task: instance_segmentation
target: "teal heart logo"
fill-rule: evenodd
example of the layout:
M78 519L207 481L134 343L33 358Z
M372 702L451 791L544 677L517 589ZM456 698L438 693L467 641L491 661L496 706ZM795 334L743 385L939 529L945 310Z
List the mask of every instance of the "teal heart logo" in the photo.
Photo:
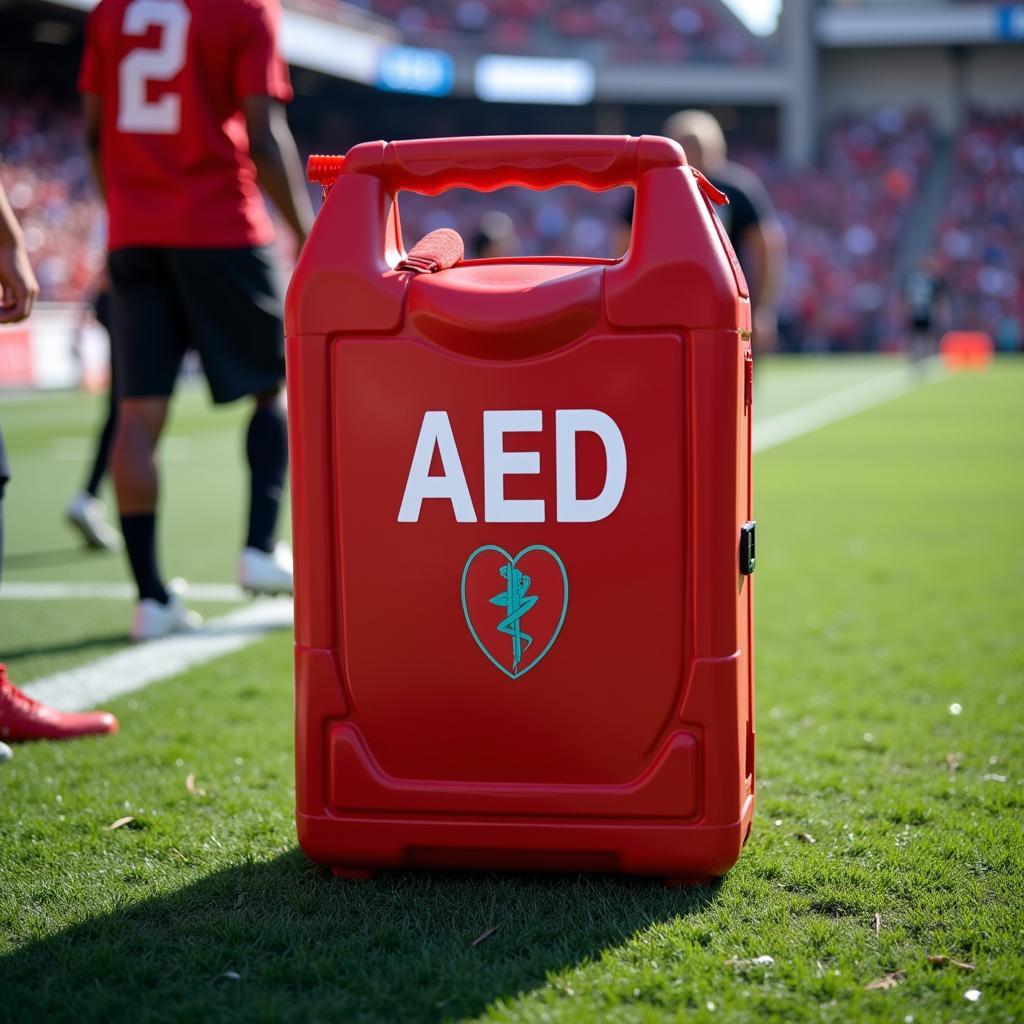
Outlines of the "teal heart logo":
M568 610L569 588L565 566L557 553L545 545L536 544L525 547L514 556L498 545L483 545L469 555L462 572L460 592L463 612L471 636L487 659L512 680L520 678L540 663L549 652L560 634Z

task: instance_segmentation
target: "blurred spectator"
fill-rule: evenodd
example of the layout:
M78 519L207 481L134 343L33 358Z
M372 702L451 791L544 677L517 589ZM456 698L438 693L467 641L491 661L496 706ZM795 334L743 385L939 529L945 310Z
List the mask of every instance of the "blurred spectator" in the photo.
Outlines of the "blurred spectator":
M1020 228L1024 221L1024 116L1020 113L988 115L975 111L956 143L954 176L947 211L938 231L938 257L941 270L951 286L958 327L987 330L1002 351L1020 349L1024 318L1024 237Z
M521 243L512 218L504 211L490 210L482 216L479 229L473 239L470 251L472 257L483 259L515 257L521 255Z
M718 0L502 0L284 0L290 6L326 14L333 4L340 17L349 17L353 6L387 20L412 44L455 48L559 56L578 54L624 62L722 62L754 64L767 60L771 44L753 34Z
M913 362L920 362L937 352L939 333L949 326L948 288L940 274L935 260L927 257L920 260L907 276L904 286L904 295L909 353Z
M621 209L629 191L620 188L598 194L572 185L540 192L519 188L506 188L488 194L465 189L453 189L433 198L411 193L400 196L401 222L407 248L429 232L441 227L453 228L471 243L469 251L476 252L477 236L489 214L502 213L513 222L518 254L605 257L611 256L612 235L617 209Z
M39 280L42 299L52 301L79 301L103 266L103 210L91 190L78 113L43 96L11 101L0 96L0 178L24 232L26 248Z
M685 110L674 115L665 124L662 132L682 145L690 164L709 179L729 200L728 204L718 208L717 212L736 251L750 288L753 328L754 350L769 351L776 347L778 322L778 300L786 269L786 244L785 237L764 187L756 175L745 167L727 160L726 140L718 121L705 110ZM628 214L632 220L632 203Z
M838 119L826 131L822 141L820 166L794 171L756 153L746 153L739 159L758 170L767 183L789 241L790 265L779 315L787 347L811 351L880 347L902 328L901 283L893 278L892 268L914 204L918 186L931 157L934 138L929 117L921 112L885 108L870 114L851 115Z
M903 337L905 323L903 284L892 272L933 147L933 126L924 112L886 109L838 118L823 132L819 165L799 170L788 169L765 150L734 145L738 160L764 180L788 240L789 264L779 310L782 346L798 350L850 350L885 346ZM954 150L954 177L948 207L936 237L938 272L948 282L956 327L985 329L1003 350L1020 349L1024 330L1024 235L1024 115L989 115L973 113ZM102 264L104 217L88 186L78 114L45 97L15 100L0 96L0 175L23 226L45 300L81 301ZM616 254L616 229L628 189L598 193L567 187L543 192L511 188L487 194L455 189L433 198L404 193L400 199L403 229L408 246L436 227L454 227L470 244L471 253L487 213L503 214L513 221L522 255L570 255L611 258ZM343 150L362 139L325 127L315 149ZM459 126L439 118L432 133L458 133ZM278 232L287 263L287 232Z

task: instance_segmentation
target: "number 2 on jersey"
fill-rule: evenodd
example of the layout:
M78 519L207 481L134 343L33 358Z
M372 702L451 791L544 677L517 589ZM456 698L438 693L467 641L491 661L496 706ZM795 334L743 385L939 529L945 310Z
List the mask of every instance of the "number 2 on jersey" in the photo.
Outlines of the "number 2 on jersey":
M119 104L117 126L119 131L149 134L176 134L181 127L181 95L170 91L151 103L147 98L148 82L167 82L179 73L185 65L190 12L181 0L132 0L125 9L122 31L127 36L142 37L151 27L161 27L160 45L155 49L136 49L124 57L119 66Z

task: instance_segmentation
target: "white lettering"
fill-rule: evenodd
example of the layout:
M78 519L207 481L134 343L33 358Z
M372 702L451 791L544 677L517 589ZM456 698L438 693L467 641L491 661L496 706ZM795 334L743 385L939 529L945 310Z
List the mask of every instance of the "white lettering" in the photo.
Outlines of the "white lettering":
M608 517L617 507L623 495L627 471L627 461L624 440L618 427L608 414L592 409L556 410L556 448L557 522L595 522ZM582 499L577 497L576 453L576 435L583 432L595 433L605 448L607 468L605 481L601 493L594 498Z
M540 499L506 499L504 495L504 479L506 475L538 474L540 470L540 453L535 451L504 451L504 433L539 432L542 428L542 414L540 410L501 410L483 412L484 496L485 522L543 522L545 515L544 501Z
M124 57L119 66L119 104L117 126L120 132L150 134L178 134L181 124L181 94L167 91L159 100L151 102L147 99L148 82L169 82L184 68L186 62L190 9L180 0L133 0L125 9L122 30L126 36L141 37L152 27L159 26L162 30L159 46L155 49L134 49Z
M457 522L476 522L477 518L448 416L445 411L426 411L424 415L398 517L398 522L418 522L423 500L428 498L445 499L451 502ZM435 446L439 451L443 472L442 476L429 476Z
M627 459L624 438L615 421L605 413L592 409L555 410L556 522L583 523L602 521L615 511L623 497L627 475ZM505 498L505 477L515 475L538 475L541 470L539 451L506 451L504 443L506 433L539 433L543 426L542 410L488 410L483 413L484 522L499 523L541 523L545 521L545 499ZM418 522L425 498L449 500L458 523L478 521L447 411L426 411L423 418L398 516L398 522ZM594 498L579 498L576 459L577 435L592 432L604 446L607 473L600 493ZM439 452L442 475L429 475L435 449Z

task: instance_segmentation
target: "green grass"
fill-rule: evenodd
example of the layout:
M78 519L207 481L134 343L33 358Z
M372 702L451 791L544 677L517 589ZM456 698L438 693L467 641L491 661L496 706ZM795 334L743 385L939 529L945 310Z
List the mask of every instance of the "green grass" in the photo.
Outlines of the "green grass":
M123 556L85 550L63 521L63 509L72 494L82 486L91 449L91 435L104 416L103 401L97 397L65 395L8 404L1 417L14 475L5 497L7 546L3 579L13 581L105 582L126 580ZM190 387L176 400L162 453L161 562L168 576L183 576L192 582L228 582L234 579L236 560L242 543L245 506L244 435L247 412L244 403L212 411L204 391ZM64 601L57 603L5 600L0 595L0 658L7 662L12 676L23 682L97 658L126 646L130 606L112 601ZM193 604L203 614L223 614L230 606ZM115 506L109 482L103 489L109 507Z
M113 703L123 726L117 739L21 747L0 772L0 1020L206 1020L638 1022L701 1021L1024 1021L1024 723L1020 711L1024 677L1024 552L1017 525L1024 498L1024 364L1004 363L988 374L955 376L757 457L759 802L752 838L735 869L715 886L683 891L636 879L499 875L390 874L365 884L341 883L305 861L293 837L290 650L284 634ZM188 468L199 476L189 502L180 476L176 525L167 524L168 567L204 580L230 579L239 520L238 413L213 418L188 401L179 422L197 444ZM51 511L66 491L38 458L93 417L87 404L50 400L4 409L5 427L18 471L9 526L12 554L71 549ZM0 602L4 649L14 608L21 647L48 647L52 623L88 641L102 613L112 636L123 627L124 607ZM870 363L776 363L763 367L757 403L774 411L878 369ZM15 561L10 579L121 579L117 560ZM87 652L19 655L20 678L102 653L103 643ZM941 953L977 965L973 973L927 963ZM906 976L891 990L866 990L866 984L895 970ZM728 966L727 959L773 956L772 967ZM104 827L125 814L136 822L111 833ZM35 437L31 463L20 440ZM185 788L191 772L202 796Z

